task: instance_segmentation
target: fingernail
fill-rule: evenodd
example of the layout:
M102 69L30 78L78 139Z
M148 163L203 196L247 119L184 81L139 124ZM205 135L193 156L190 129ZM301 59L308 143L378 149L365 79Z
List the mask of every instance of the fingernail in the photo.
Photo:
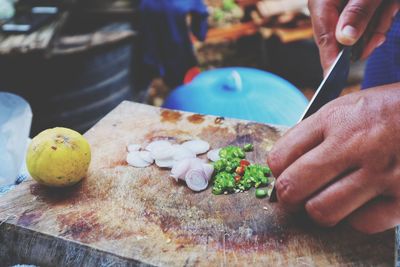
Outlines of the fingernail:
M386 42L386 37L384 36L382 36L379 41L377 45L377 47L379 47L384 44L385 40Z
M396 16L399 11L399 9L395 9L393 13L392 17L396 17Z
M344 37L350 40L356 40L357 38L358 33L356 28L355 28L352 26L348 25L346 26L342 29L342 33Z

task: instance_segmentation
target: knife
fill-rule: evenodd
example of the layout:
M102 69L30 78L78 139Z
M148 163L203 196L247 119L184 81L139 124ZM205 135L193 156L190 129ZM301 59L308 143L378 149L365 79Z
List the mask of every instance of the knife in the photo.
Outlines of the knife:
M339 97L346 84L348 76L350 66L350 62L352 55L352 47L344 47L338 55L336 59L332 65L328 73L320 85L309 104L299 121L300 122L307 118L319 110L323 106L329 102ZM277 201L276 190L275 186L274 186L269 199L271 203Z
M339 97L341 93L346 85L347 80L350 66L351 52L351 47L344 47L341 51L337 57L328 73L320 85L309 104L304 113L299 121L300 122L307 118L319 110L323 106L329 102Z

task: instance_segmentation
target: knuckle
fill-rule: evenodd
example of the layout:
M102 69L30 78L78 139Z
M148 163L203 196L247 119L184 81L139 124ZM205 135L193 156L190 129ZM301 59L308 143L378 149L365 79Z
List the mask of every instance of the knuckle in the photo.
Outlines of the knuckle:
M325 227L330 227L335 226L338 222L339 221L330 214L332 213L326 213L324 208L323 208L319 205L318 205L314 202L307 202L305 208L308 214L311 218L314 221L318 224Z
M351 16L362 17L362 18L369 17L371 16L373 12L373 8L370 7L370 5L366 5L361 3L352 3L354 4L349 4L347 7L346 14Z
M268 165L271 170L273 174L277 174L281 164L282 158L280 153L279 150L275 149L272 150L272 151L268 153L267 160Z
M377 173L389 174L393 173L396 167L397 163L397 161L396 156L392 155L391 154L387 152L390 148L384 149L378 152L374 155L370 155L373 153L368 153L363 157L365 169L368 169L370 173ZM389 175L385 175L385 179L384 180L380 182L390 181L391 176ZM375 160L371 160L371 156L375 158Z
M287 180L280 178L282 179L278 179L275 185L276 186L277 194L279 201L280 201L287 204L296 204L295 195L293 188Z
M386 179L385 187L388 188L389 188L390 185L395 184L392 188L394 192L394 196L395 195L399 197L400 193L400 167L398 163L397 165L393 171L393 177L390 182L390 184ZM399 162L398 160L397 162Z
M321 47L327 47L333 43L333 40L335 40L335 37L333 33L326 32L316 33L316 41L318 46Z
M352 186L354 187L354 191L361 195L362 194L367 190L371 194L375 196L378 196L382 194L388 186L385 186L385 182L381 179L377 179L375 175L370 173L370 171L362 170L361 170L359 178Z
M339 115L342 113L340 106L336 106L334 102L330 102L332 103L329 103L321 109L321 112L319 113L320 117L321 118L319 118L321 122L328 126L333 125L337 125L338 119L344 118L343 117Z

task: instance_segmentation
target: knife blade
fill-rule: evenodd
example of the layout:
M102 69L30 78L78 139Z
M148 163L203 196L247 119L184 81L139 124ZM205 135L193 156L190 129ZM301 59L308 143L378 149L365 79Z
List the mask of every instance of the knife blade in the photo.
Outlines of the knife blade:
M317 90L301 118L299 121L300 122L307 118L319 110L324 105L340 96L341 93L346 85L347 80L350 66L351 51L351 47L344 47L337 57L326 77L324 79Z
M321 83L305 111L301 117L300 122L307 118L316 112L322 107L329 102L339 97L341 93L346 85L347 80L350 67L350 63L352 51L352 47L344 47L340 52L331 67L326 76ZM274 186L269 199L271 203L277 201L276 190L275 186Z

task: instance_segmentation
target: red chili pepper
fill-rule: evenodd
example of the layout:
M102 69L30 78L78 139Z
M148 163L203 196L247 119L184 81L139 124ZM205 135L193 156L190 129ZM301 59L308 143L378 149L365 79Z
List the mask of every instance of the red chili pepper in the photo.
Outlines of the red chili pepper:
M249 166L250 164L250 162L246 160L241 160L240 162L240 166L245 167L245 166Z
M244 166L239 166L241 167L237 167L235 172L239 175L243 175L244 173Z
M234 178L236 182L239 182L240 181L242 177L240 175L236 175Z

